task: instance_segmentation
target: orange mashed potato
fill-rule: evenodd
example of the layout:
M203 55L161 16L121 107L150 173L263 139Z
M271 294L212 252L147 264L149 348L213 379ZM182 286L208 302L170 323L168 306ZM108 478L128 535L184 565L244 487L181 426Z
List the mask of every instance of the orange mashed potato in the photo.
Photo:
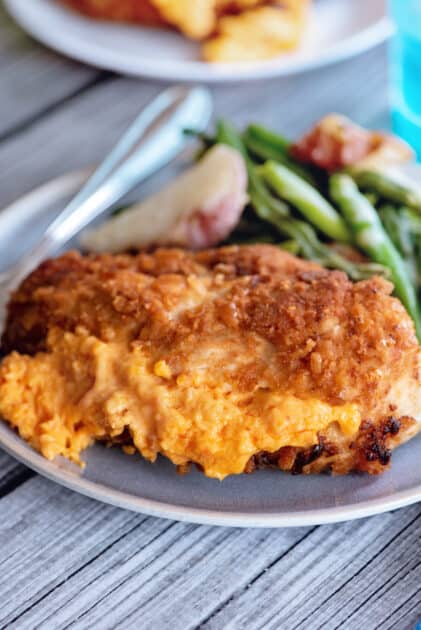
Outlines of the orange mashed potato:
M317 434L336 421L346 436L351 437L358 431L361 418L356 404L333 406L318 400L303 400L284 393L261 390L254 395L236 390L227 380L209 377L196 361L188 372L173 376L167 362L142 346L130 349L120 343L104 343L82 330L65 334L56 328L48 337L48 352L39 354L34 358L14 353L7 358L3 367L0 393L2 414L19 430L19 434L50 460L60 454L80 464L80 452L95 440L113 440L129 429L134 445L147 460L154 461L160 452L178 466L194 462L200 465L208 476L222 479L228 475L243 472L250 458L260 451L275 451L285 446L308 447L317 442ZM235 369L235 357L251 349L228 341L226 358Z

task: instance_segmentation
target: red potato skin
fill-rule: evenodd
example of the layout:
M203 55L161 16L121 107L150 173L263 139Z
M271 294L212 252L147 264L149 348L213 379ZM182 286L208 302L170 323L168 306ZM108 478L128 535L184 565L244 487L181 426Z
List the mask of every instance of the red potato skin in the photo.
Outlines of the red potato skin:
M290 155L301 162L311 164L329 172L334 172L347 167L356 166L372 155L383 152L385 148L390 148L391 154L401 161L406 161L412 158L412 153L409 147L399 139L382 132L367 130L343 116L336 114L330 114L318 122L315 126L292 146Z

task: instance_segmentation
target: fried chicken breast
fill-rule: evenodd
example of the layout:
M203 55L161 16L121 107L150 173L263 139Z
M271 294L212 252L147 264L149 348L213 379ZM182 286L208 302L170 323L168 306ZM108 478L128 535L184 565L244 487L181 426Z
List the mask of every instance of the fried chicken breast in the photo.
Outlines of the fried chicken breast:
M79 462L80 452L95 440L119 443L153 462L160 453L183 469L193 462L208 476L219 478L269 465L297 473L365 471L378 474L388 465L392 449L415 434L421 426L421 354L412 323L400 302L390 295L393 286L378 277L354 284L341 272L328 271L267 245L225 247L196 253L165 248L148 254L83 256L73 252L45 262L26 279L11 298L2 346L5 357L0 368L0 415L49 460L60 454Z
M202 57L208 62L234 62L263 60L278 56L298 46L305 32L309 9L309 0L57 0L74 10L95 19L129 22L172 29L177 31L191 39L205 42L202 51Z

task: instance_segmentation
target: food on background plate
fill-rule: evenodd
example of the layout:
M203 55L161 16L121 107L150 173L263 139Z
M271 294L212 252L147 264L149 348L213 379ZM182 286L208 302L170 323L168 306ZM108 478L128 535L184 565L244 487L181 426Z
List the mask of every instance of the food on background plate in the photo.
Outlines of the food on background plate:
M0 368L0 414L49 460L60 454L80 463L80 453L95 440L119 445L129 454L138 451L149 461L164 454L183 472L194 463L208 476L217 478L270 466L295 473L364 471L375 474L387 468L393 448L415 435L421 427L421 325L419 301L421 270L421 196L418 188L388 169L413 157L409 147L394 137L365 130L333 114L295 143L257 124L240 133L227 121L220 121L213 136L201 135L202 148L199 161L160 192L82 236L83 245L104 254L83 255L73 252L41 264L12 295L1 348L6 356ZM120 253L124 249L141 249L139 253Z
M187 37L204 42L201 54L205 60L212 62L228 62L257 61L277 56L298 46L305 32L310 0L123 0L60 0L67 5L93 18L132 22L142 24L176 29Z
M162 249L150 254L83 256L72 252L44 263L28 277L12 297L2 346L8 354L0 369L0 414L49 460L60 454L78 462L81 451L95 440L119 444L130 454L137 450L151 462L161 453L184 471L193 462L208 476L218 478L271 465L295 473L364 471L378 474L388 465L392 448L414 435L421 426L421 354L412 323L399 301L389 295L393 286L378 277L354 284L343 274L297 258L270 245L219 248L196 253L175 249Z
M308 1L292 0L285 1L279 0L278 2L264 3L238 14L222 16L217 25L216 33L205 42L202 49L204 59L211 62L254 62L273 58L298 47L303 37L307 23Z
M138 23L150 26L157 26L165 24L158 11L149 0L63 0L63 3L84 14L95 19L104 19Z

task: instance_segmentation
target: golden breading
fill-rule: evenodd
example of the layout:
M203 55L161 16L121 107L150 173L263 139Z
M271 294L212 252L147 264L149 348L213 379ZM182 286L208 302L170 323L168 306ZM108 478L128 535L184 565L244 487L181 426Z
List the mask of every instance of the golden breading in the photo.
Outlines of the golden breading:
M222 62L252 61L265 59L276 56L297 46L305 29L309 0L69 0L60 0L69 6L93 18L127 21L156 26L165 26L177 29L187 37L205 42L202 55L207 61Z
M149 0L159 12L161 16L164 20L178 29L187 36L193 39L204 40L215 32L219 27L218 18L226 13L233 14L237 14L248 8L254 7L260 4L264 4L265 0L195 0L193 3L192 0Z
M216 8L219 15L240 13L241 11L255 7L261 5L266 4L265 0L216 0Z
M188 37L201 40L209 36L215 30L217 17L216 8L216 0L196 0L194 3L189 0L151 0L151 1L164 20L177 28Z
M299 43L305 27L305 4L301 2L293 4L279 3L279 6L259 6L236 15L222 17L218 22L216 35L205 42L202 50L203 56L207 61L216 62L229 62L256 61L272 58L284 52L295 48Z
M220 478L270 464L294 472L316 472L328 468L338 473L359 470L380 473L390 460L390 450L419 430L421 417L421 389L420 350L411 321L399 301L389 295L392 286L379 278L352 284L343 273L328 271L269 246L230 247L194 253L180 250L159 250L150 254L83 257L73 252L40 265L12 296L2 350L8 354L0 368L0 414L48 459L61 454L78 462L81 451L94 440L104 440L135 448L152 462L160 452L181 468L195 462L208 476Z
M61 0L66 4L76 10L93 18L120 21L132 22L154 26L165 24L159 13L149 0Z

